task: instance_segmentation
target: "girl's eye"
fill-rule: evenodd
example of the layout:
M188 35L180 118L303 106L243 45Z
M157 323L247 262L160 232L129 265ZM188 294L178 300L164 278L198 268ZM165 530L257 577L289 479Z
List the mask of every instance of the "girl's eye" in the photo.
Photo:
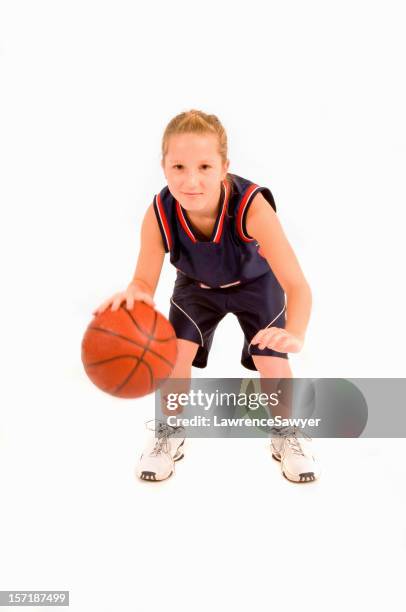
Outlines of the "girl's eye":
M181 164L177 164L173 166L174 168L179 169L183 167ZM206 164L204 164L201 166L205 169L210 168L210 165Z

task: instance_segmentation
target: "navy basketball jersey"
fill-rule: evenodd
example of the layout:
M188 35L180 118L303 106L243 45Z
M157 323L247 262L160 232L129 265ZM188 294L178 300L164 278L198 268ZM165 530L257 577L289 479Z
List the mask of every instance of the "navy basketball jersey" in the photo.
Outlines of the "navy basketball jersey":
M170 261L181 273L211 288L216 288L239 283L257 278L270 270L268 262L258 251L258 242L248 234L245 224L248 209L255 195L260 191L276 212L276 207L271 191L237 175L228 173L230 181L223 180L221 187L221 194L219 210L212 234L209 239L200 234L193 226L188 217L187 212L172 195L167 185L154 197L153 204L166 253L170 253Z

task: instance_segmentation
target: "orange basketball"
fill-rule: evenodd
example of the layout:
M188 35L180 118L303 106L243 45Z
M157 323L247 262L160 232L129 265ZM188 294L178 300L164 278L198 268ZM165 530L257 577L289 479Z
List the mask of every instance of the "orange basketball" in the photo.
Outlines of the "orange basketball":
M136 301L131 311L122 304L116 312L109 308L95 316L87 328L82 341L82 360L86 373L94 384L102 390L115 396L125 398L134 398L141 397L152 392L162 384L166 378L170 376L175 364L177 353L176 335L170 322L160 313L144 302Z

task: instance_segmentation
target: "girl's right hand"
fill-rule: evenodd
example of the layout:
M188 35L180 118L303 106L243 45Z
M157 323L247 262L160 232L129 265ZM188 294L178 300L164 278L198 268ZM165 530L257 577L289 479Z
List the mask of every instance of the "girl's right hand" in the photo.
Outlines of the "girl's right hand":
M134 285L130 284L126 290L115 294L110 298L104 302L92 312L93 315L97 315L101 313L111 305L111 311L117 311L123 301L126 301L126 306L128 310L132 309L135 301L141 301L155 308L155 304L151 295L136 288Z

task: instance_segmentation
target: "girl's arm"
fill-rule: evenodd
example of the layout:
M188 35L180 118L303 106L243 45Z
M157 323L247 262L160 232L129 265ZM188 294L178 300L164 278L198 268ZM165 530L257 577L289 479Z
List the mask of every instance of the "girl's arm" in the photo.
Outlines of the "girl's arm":
M153 298L159 278L165 254L162 240L152 204L147 210L143 220L141 231L141 245L135 272L133 279L130 283L125 291L117 293L103 302L99 307L94 310L92 314L95 316L103 312L109 307L114 311L120 308L122 302L125 301L128 309L132 309L135 301L142 301L153 307L155 306Z
M164 247L152 203L148 208L144 217L141 230L141 244L135 271L133 279L130 284L132 284L141 290L147 292L152 296L154 296L159 279L164 259L165 253Z
M271 328L258 332L251 342L255 344L259 342L259 348L263 348L271 343L270 348L283 352L296 352L302 348L311 310L312 298L311 291L302 271L294 252L285 235L276 213L260 192L254 198L247 212L246 225L249 236L256 239L260 246L260 253L268 262L286 295L287 301L287 318L284 332L278 328Z

